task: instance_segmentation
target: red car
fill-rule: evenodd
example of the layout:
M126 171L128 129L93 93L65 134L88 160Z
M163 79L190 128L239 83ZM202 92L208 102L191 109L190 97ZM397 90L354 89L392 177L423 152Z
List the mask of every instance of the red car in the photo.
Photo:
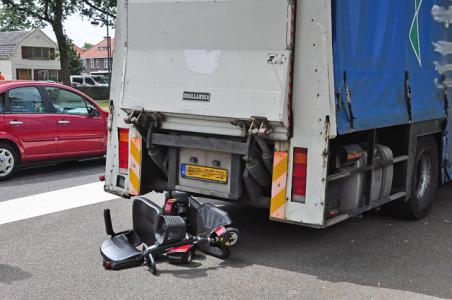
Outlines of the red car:
M105 155L106 151L107 129L107 121L108 113L102 110L94 100L77 90L60 84L28 81L0 81L0 181L10 178L18 166L26 165L44 162L85 158Z

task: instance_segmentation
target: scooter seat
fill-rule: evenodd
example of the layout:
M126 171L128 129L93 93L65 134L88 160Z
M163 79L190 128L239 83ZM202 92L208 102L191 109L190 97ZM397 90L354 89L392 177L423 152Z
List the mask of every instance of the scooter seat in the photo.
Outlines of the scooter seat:
M144 257L142 253L134 247L134 245L130 243L126 234L121 234L104 241L101 246L100 250L101 254L108 265L110 269L117 270L141 265L144 261Z

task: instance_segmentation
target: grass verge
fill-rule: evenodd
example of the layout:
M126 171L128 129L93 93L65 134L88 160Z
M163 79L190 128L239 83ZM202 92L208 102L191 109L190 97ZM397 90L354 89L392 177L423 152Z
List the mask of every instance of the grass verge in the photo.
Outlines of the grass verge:
M108 111L109 101L107 100L99 100L95 102L97 102L97 103L103 110Z

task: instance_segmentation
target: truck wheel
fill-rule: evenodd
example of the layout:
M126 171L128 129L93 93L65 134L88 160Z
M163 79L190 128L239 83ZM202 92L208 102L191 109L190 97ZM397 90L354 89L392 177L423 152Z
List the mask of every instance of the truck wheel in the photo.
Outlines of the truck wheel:
M19 161L19 156L16 149L12 146L10 144L4 143L0 143L0 181L3 181L9 179L13 174Z
M418 140L411 186L411 196L409 200L405 201L404 199L388 204L389 211L392 215L406 218L414 220L419 220L425 218L429 213L434 202L434 198L438 187L439 175L439 159L437 143L434 138L430 136L431 137L425 137Z

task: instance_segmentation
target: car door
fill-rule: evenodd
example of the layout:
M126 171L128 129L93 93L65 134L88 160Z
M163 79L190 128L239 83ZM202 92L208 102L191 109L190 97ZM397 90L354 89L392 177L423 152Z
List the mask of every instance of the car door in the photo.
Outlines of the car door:
M105 150L105 143L106 129L105 120L93 105L87 100L79 94L63 88L47 86L44 89L50 102L53 107L55 113L58 130L58 153L62 155L70 155L99 154ZM89 106L92 113L89 113Z
M23 159L36 159L50 157L57 153L57 128L55 120L53 116L49 111L50 107L44 101L42 95L37 87L33 86L25 86L13 88L6 92L6 111L4 119L6 131L16 137L22 144L24 150Z
M6 131L7 130L5 121L4 116L4 114L6 110L6 106L5 95L4 93L0 93L0 136L8 134Z
M5 96L2 92L0 95L0 131L6 130L5 129L4 118L4 114L6 109L5 98Z

